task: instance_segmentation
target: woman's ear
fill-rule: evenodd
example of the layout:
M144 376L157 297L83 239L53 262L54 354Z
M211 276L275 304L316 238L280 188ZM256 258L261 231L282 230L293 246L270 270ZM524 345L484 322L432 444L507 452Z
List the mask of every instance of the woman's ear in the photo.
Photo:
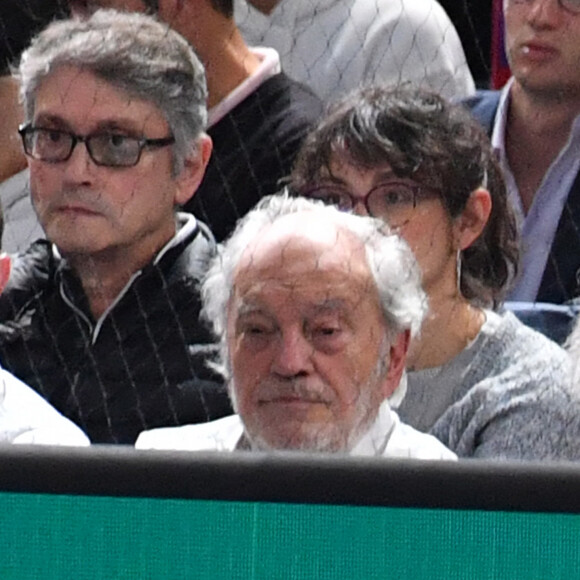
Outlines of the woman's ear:
M492 209L492 202L490 193L485 189L480 187L472 192L461 214L454 220L455 239L458 250L464 250L472 245L475 240L479 238L487 223Z
M206 168L210 158L212 150L212 140L207 134L203 134L199 139L195 152L187 157L184 162L184 166L181 172L176 179L177 186L175 195L174 204L179 205L183 205L194 195L200 184L204 176Z

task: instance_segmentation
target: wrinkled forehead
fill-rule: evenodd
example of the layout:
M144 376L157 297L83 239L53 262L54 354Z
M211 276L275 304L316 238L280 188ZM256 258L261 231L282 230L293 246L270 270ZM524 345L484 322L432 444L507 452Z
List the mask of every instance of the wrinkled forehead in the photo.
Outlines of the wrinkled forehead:
M39 83L34 102L34 109L30 111L36 123L40 120L57 125L67 125L60 128L67 129L83 127L87 129L115 129L131 131L138 133L150 130L166 130L167 122L164 114L155 103L134 96L120 87L100 77L91 71L70 65L58 65Z
M240 275L229 303L228 316L230 324L236 324L239 320L256 315L277 321L280 326L297 323L302 324L319 316L330 316L345 320L365 320L370 324L384 323L377 292L369 277L348 277L331 270L322 270L295 274L289 273L260 271L255 276L255 271L247 270Z
M286 294L289 299L303 303L324 303L328 301L349 301L356 303L363 297L371 297L378 300L378 293L366 257L364 245L351 233L333 224L317 222L315 217L303 214L287 220L280 220L262 230L255 241L249 245L243 253L234 277L234 294L238 299L253 300L275 296L281 299Z
M281 274L285 272L303 272L307 273L333 269L339 274L343 270L346 277L354 270L368 272L365 249L363 243L352 233L339 223L316 211L306 211L288 215L278 219L273 223L263 228L248 245L242 254L238 269L238 273L250 268L255 271L266 270L278 270Z

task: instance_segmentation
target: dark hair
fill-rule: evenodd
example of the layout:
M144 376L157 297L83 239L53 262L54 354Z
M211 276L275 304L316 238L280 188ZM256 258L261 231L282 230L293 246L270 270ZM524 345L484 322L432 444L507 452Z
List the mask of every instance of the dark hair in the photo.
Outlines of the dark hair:
M159 6L159 1L157 0L143 0L143 2L146 6L148 11L152 14L156 14L158 12Z
M519 254L516 221L512 210L508 203L505 182L488 138L480 126L462 106L451 104L437 94L419 89L373 86L357 90L333 105L318 126L307 137L297 157L291 177L291 187L296 191L315 182L326 173L330 174L330 162L338 157L362 169L372 169L388 164L397 176L409 178L438 191L443 204L452 219L461 214L472 192L482 185L490 192L492 203L491 216L480 237L468 248L463 251L460 286L463 296L476 304L497 306L510 282L516 274Z
M210 0L212 7L217 11L221 13L228 18L232 18L234 11L233 0Z

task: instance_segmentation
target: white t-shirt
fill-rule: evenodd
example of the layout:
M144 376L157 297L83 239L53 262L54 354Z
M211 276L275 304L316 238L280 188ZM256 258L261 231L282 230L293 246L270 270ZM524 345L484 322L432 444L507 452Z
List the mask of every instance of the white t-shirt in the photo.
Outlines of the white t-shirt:
M246 40L251 45L273 47L280 55L283 71L291 77L309 86L324 100L332 99L357 87L362 83L381 82L389 84L411 83L432 89L449 98L461 98L473 94L475 87L458 34L443 8L434 0L281 0L269 16L255 9L245 0L235 0L235 19Z

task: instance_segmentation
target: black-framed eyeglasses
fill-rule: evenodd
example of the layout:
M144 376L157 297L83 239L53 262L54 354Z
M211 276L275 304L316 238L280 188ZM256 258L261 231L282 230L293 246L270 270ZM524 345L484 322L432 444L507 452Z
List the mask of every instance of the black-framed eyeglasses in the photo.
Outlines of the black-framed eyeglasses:
M105 132L82 136L63 130L39 127L34 127L30 124L24 124L19 129L25 153L34 159L50 163L64 162L70 158L78 142L84 143L92 160L96 165L110 167L134 167L139 161L144 148L160 148L172 145L175 141L173 136L156 139L137 138L119 133Z
M580 0L558 0L559 5L564 9L572 13L576 14L580 14ZM529 4L537 0L510 0L515 4Z
M329 183L303 187L295 193L301 196L320 200L327 204L335 206L342 211L353 211L358 204L363 204L368 214L381 219L392 227L400 227L412 219L419 201L439 196L436 190L417 184L399 180L391 180L378 184L369 190L364 197L355 197L347 190L341 186Z

